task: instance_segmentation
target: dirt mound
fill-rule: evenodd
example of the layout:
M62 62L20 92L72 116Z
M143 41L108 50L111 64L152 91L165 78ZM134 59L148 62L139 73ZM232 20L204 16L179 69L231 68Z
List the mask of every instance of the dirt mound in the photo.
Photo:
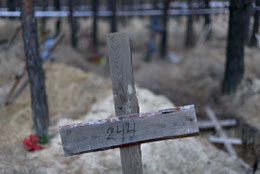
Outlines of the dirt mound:
M60 117L64 118L68 117L72 118L76 118L85 113L86 113L93 102L100 98L100 95L105 95L104 92L110 87L110 83L98 76L92 73L85 73L78 69L60 64L54 64L50 65L46 65L44 69L46 78L46 87L48 99L49 111L50 118L52 123L55 124L56 120ZM4 146L8 146L12 142L19 140L21 143L21 139L29 135L31 131L32 123L32 119L30 105L30 94L28 88L12 105L6 106L0 108L1 114L1 132L3 133L0 137L1 143L0 147ZM3 140L8 139L9 136L13 137L7 142Z
M46 78L46 83L52 124L51 131L55 135L50 144L46 146L44 150L35 152L28 152L22 148L22 139L28 136L31 132L31 124L32 126L30 106L29 92L19 98L13 105L1 108L1 120L5 121L1 123L0 130L1 134L0 139L2 143L0 147L0 165L1 173L37 173L41 174L48 173L92 173L96 174L103 173L121 173L119 154L118 149L86 154L78 156L66 158L62 156L63 153L60 138L57 132L58 126L69 123L94 120L114 116L114 112L112 92L110 82L92 73L85 73L78 69L63 65L56 65L54 64L45 66ZM142 150L145 173L202 173L208 172L209 173L251 173L251 168L241 160L236 159L225 153L218 150L208 143L199 138L187 138L185 139L173 140L151 143L142 145ZM140 105L140 110L143 112L157 109L173 107L173 104L165 97L156 95L145 89L137 88L137 93Z

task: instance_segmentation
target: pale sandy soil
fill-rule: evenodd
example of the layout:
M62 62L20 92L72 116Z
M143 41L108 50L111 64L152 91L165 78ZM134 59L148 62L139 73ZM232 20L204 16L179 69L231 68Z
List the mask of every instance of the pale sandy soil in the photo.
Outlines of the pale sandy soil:
M235 118L241 121L240 127L228 131L229 136L239 136L247 144L242 148L249 148L250 152L237 147L240 157L252 166L260 154L259 138L260 122L260 77L259 61L260 53L259 48L250 48L246 47L245 52L246 71L244 80L236 93L229 96L222 96L220 92L221 83L224 71L226 42L227 17L214 18L212 38L204 44L188 50L183 47L185 27L184 20L179 21L171 20L169 27L170 33L168 39L170 45L168 49L181 58L181 62L177 64L171 64L166 60L162 60L158 54L154 55L154 59L149 63L143 63L145 49L144 45L147 38L145 26L150 22L146 19L141 20L133 19L125 26L121 25L120 30L128 33L132 42L134 73L137 84L142 87L148 88L157 94L161 94L169 98L158 96L145 89L138 88L138 94L142 111L147 111L175 105L196 104L199 119L206 119L203 109L207 105L212 107L220 118ZM84 121L102 118L113 115L110 79L108 77L108 67L94 65L88 62L89 53L81 47L81 50L74 50L69 45L69 28L64 23L64 31L66 36L61 44L57 48L54 53L57 62L53 65L47 64L45 66L47 91L52 124L51 132L56 133L58 125L78 121ZM117 150L89 154L71 158L65 158L61 156L62 152L59 136L55 136L50 145L46 146L44 151L29 153L22 148L22 140L32 132L32 127L29 90L27 88L12 106L1 106L0 111L1 128L0 145L0 172L5 173L113 173L118 173L120 170L119 155ZM205 169L209 173L248 173L252 170L246 163L241 160L234 159L226 153L209 144L203 135L201 138L193 138L149 144L142 147L145 173L170 173L177 171L176 173L205 173ZM0 55L0 103L2 103L12 83L16 72L24 66L24 57L23 46L20 35L14 45L7 51L1 50ZM99 39L101 44L100 53L105 54L106 33L110 30L106 21L100 21ZM1 38L6 38L5 32L11 34L17 24L15 21L0 20ZM90 30L91 21L81 21L82 28ZM202 23L197 22L196 27L196 34L200 32ZM244 124L249 125L251 129L245 129ZM48 27L52 29L52 21L50 21ZM96 73L87 73L83 71L91 71ZM156 153L151 156L151 151ZM104 75L105 79L99 76Z

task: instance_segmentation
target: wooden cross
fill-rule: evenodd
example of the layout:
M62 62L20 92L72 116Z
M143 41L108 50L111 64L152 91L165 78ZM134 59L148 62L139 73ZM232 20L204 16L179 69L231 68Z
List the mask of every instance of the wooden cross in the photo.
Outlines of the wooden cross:
M97 151L120 147L122 170L124 174L132 173L142 174L142 162L140 144L143 143L154 141L185 137L198 135L199 133L194 105L192 105L170 109L166 109L148 113L139 113L139 107L135 89L132 66L132 62L129 39L125 33L115 33L109 34L108 41L108 51L113 90L115 109L117 117L85 123L81 123L62 126L59 128L65 156L70 156L84 153Z
M211 120L214 124L214 126L219 135L219 137L211 136L209 137L209 141L216 143L223 143L228 152L233 156L237 157L237 153L236 152L232 146L232 144L242 144L242 140L238 138L232 138L228 137L224 130L222 129L222 125L221 125L212 109L208 108L210 107L205 107L205 111L207 114L207 115Z

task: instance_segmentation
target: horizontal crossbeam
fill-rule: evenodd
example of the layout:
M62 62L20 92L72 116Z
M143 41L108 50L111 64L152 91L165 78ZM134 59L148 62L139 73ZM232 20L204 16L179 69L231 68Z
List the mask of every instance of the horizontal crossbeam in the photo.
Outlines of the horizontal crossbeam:
M222 137L220 137L210 136L209 138L209 142L210 141L214 143L226 143L239 145L243 144L242 140L239 138Z
M84 153L97 151L137 144L168 139L185 137L194 136L199 134L195 110L193 105L192 105L170 109L161 110L149 113L141 113L117 117L84 123L70 124L59 128L65 156L70 156Z
M198 125L200 129L204 129L215 128L215 124L213 122L209 121L200 121L199 120ZM227 127L236 126L237 122L236 120L232 119L228 120L219 120L219 124L223 127Z

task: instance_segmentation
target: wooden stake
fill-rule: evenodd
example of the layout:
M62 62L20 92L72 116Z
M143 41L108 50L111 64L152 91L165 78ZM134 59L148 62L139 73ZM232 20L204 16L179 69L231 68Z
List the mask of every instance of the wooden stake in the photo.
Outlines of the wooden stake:
M108 35L108 54L109 58L110 70L112 81L114 99L115 107L115 111L117 116L129 114L134 113L139 113L139 108L138 101L136 95L132 65L132 58L130 48L130 42L128 38L125 33L116 33ZM139 174L143 174L142 167L142 159L140 145L125 147L120 149L121 157L122 168L123 174L132 174L134 173Z

